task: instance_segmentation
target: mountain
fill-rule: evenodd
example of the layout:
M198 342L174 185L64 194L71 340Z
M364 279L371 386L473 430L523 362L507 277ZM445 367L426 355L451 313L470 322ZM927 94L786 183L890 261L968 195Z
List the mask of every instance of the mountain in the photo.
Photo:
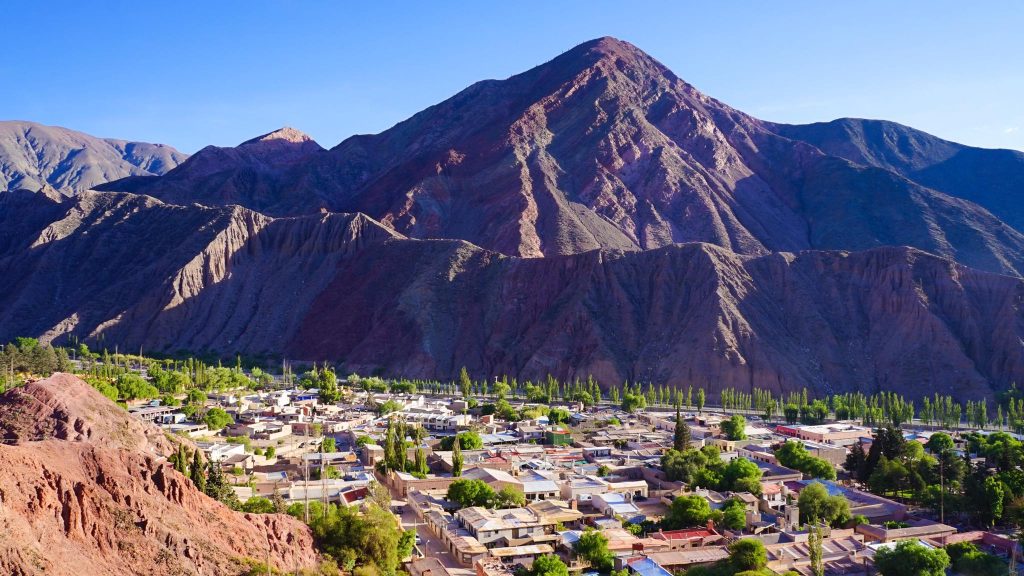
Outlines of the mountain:
M592 374L604 383L645 380L680 385L794 390L806 386L818 392L898 390L913 397L938 391L965 398L989 396L1024 376L1023 280L974 270L912 248L886 247L859 252L813 251L746 256L706 243L674 245L640 252L608 250L543 258L510 257L458 240L411 240L363 215L326 214L273 218L239 207L180 207L138 195L90 192L57 204L54 217L0 255L0 340L28 333L59 340L72 336L164 352L181 350L280 355L295 360L330 360L346 370L416 378L452 378L464 364L478 378L497 374L536 379L552 374L565 379ZM40 205L54 201L32 194ZM7 224L0 209L0 231Z
M246 561L268 561L279 570L316 567L318 558L309 528L291 517L275 514L259 515L238 513L198 491L189 479L174 470L164 457L173 445L158 428L135 419L76 376L57 374L0 395L0 431L15 443L0 444L0 519L5 529L0 545L0 573L16 575L50 575L107 574L116 576L143 573L157 575L228 575L247 573ZM54 423L34 421L28 415L54 419Z
M1022 184L1014 154L965 147L893 124L841 120L828 125L788 126L758 120L705 95L631 44L606 37L577 46L547 63L507 79L482 81L377 135L353 136L328 151L299 131L286 127L230 148L207 147L161 176L134 175L67 199L51 190L0 194L0 340L27 335L47 340L116 343L131 349L251 354L333 362L346 371L449 380L465 365L475 377L570 378L592 374L605 384L631 380L723 387L811 388L817 392L898 390L912 396L938 391L962 398L989 397L1024 377L1021 309L1024 236L1014 223Z
M167 145L98 138L64 128L48 126L24 121L0 121L0 191L19 189L37 190L48 187L66 195L72 195L106 182L132 176L153 176L165 174L188 157Z
M976 203L1019 231L1024 231L1024 153L1013 150L996 150L971 147L944 140L923 132L893 122L845 118L829 122L804 125L771 124L771 129L780 135L810 143L825 153L846 159L858 164L882 168L899 174L924 186Z
M703 94L635 46L609 37L580 45L545 64L505 80L481 82L377 135L351 137L326 153L313 153L272 171L242 157L223 162L220 172L186 163L163 177L110 183L102 188L147 194L175 204L241 205L273 215L309 214L322 210L365 213L405 236L417 238L458 238L507 255L534 257L575 254L597 249L646 250L683 242L706 242L746 256L812 249L862 250L884 245L908 245L990 271L1020 276L1024 259L1024 236L968 198L959 198L914 181L888 167L863 164L778 133L778 125L762 122Z

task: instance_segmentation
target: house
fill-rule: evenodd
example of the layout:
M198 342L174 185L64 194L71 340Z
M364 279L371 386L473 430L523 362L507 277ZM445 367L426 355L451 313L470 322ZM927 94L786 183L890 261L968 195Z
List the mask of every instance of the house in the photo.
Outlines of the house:
M460 525L481 544L487 548L496 548L525 545L547 540L553 541L558 538L551 538L556 522L550 517L542 516L528 508L516 508L500 510L491 510L480 507L468 507L456 512L455 517Z
M552 429L548 429L544 431L544 444L558 446L570 445L572 442L572 437L568 430L560 428L556 428Z
M629 562L626 567L630 573L639 576L674 576L667 570L654 560L648 557L640 557L639 559Z
M561 498L567 500L588 501L596 494L601 494L609 491L608 482L594 475L577 475L569 478L561 483Z
M717 545L715 546L697 547L666 551L661 551L645 553L643 556L665 569L674 573L687 570L696 566L711 564L729 558L728 550L725 546Z
M927 538L932 539L943 539L958 532L955 527L928 520L910 520L897 526L888 527L883 524L878 525L866 524L859 525L855 529L856 533L862 535L866 542L890 542L902 540Z
M540 556L554 554L554 548L549 544L532 544L530 545L516 546L491 549L490 555L499 560L504 564L513 566L520 565L528 567L532 565L533 561Z
M506 471L483 467L477 467L467 470L462 474L462 478L480 480L492 487L496 492L506 487L511 487L516 490L525 493L523 482Z
M666 531L658 530L660 531L648 535L649 538L663 540L669 543L669 548L673 550L679 549L698 548L720 544L724 541L722 536L712 528L701 528L699 529L689 529Z
M842 423L832 423L819 425L781 425L776 427L776 431L780 434L821 443L846 445L856 441L865 436L871 436L872 432L870 428Z
M410 576L450 576L450 573L438 559L434 557L422 557L420 558L415 558L406 564L406 570Z
M610 517L617 518L621 517L626 521L630 523L639 524L647 518L631 500L630 496L621 494L606 493L593 495L591 502L595 509Z
M559 498L560 493L560 489L555 480L556 476L550 472L535 470L526 470L517 478L521 483L521 488L527 500L531 501L553 499Z

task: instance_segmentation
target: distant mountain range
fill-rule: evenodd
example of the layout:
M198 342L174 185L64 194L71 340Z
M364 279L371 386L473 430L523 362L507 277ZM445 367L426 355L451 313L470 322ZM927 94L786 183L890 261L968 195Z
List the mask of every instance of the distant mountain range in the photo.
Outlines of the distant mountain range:
M188 156L166 145L98 138L68 129L21 121L0 121L0 190L26 189L39 190L47 187L65 195L72 195L110 181L131 176L152 176L164 174L184 161Z
M1024 153L966 147L890 122L847 119L798 127L760 121L704 95L636 47L602 37L508 80L480 82L378 135L354 136L328 151L297 130L284 128L231 148L207 147L158 175L133 172L70 198L11 191L0 195L0 338L28 334L59 340L71 337L150 349L281 354L293 359L330 360L354 371L450 379L465 364L476 377L506 374L522 378L596 376L607 384L627 379L720 387L927 392L987 396L1024 376L1024 281Z

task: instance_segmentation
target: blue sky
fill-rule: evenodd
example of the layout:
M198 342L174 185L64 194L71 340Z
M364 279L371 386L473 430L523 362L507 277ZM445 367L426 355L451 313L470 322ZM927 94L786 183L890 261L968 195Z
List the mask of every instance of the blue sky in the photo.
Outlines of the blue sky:
M354 133L378 132L482 78L502 78L537 65L588 39L609 35L635 43L704 92L753 115L773 121L810 122L849 116L891 119L952 140L985 147L1024 148L1024 2L915 2L742 2L558 2L381 2L218 0L166 2L25 1L4 3L5 40L0 70L6 86L0 92L0 117L65 126L97 135L168 143L190 153L207 144L231 145L286 124L301 129L329 148Z

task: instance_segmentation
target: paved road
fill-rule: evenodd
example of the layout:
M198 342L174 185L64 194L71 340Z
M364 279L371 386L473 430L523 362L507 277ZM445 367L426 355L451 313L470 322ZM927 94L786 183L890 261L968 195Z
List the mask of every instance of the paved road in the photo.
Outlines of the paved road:
M476 572L471 568L460 565L448 551L446 546L438 537L434 535L424 523L420 521L412 510L403 500L399 500L399 496L393 488L388 488L392 490L393 506L401 505L404 510L400 517L403 529L416 529L422 543L418 547L423 556L437 558L452 576L473 576Z

